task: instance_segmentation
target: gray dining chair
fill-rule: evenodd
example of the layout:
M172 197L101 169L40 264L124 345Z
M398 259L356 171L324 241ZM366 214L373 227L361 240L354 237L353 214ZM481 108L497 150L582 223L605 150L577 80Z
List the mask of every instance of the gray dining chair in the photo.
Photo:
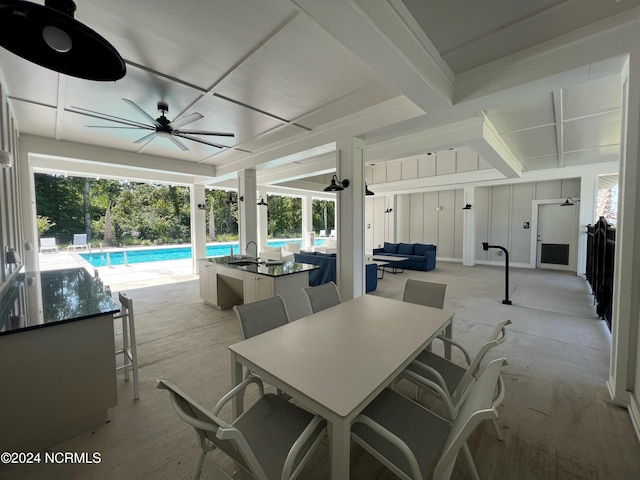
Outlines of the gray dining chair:
M339 304L342 302L336 284L332 281L321 285L302 288L307 297L312 313L318 312Z
M506 341L506 326L512 324L511 320L507 320L498 324L494 329L486 342L481 347L473 359L465 348L457 342L442 335L438 336L441 341L450 343L461 351L465 359L466 365L462 366L428 350L423 350L407 368L405 372L409 371L434 382L447 393L456 409L460 404L477 378L481 363L489 351ZM504 382L500 377L496 402L504 393ZM423 384L414 381L415 377L409 377L405 375L404 377L416 384L420 393L423 389ZM502 436L496 421L494 425L497 438L501 440Z
M352 439L375 457L401 479L408 480L438 479L445 480L450 478L458 455L461 449L473 479L480 479L466 440L483 420L495 420L498 414L494 402L494 391L499 380L501 367L507 363L503 357L490 363L484 370L454 415L454 419L445 419L393 390L387 388L367 406L360 415L355 418L352 424Z
M242 338L247 339L286 324L290 322L286 306L282 296L277 295L272 297L252 303L234 306L233 309L239 321L241 330Z
M263 384L258 377L249 377L226 394L210 412L184 393L172 383L158 379L156 388L169 391L172 404L179 418L196 430L200 451L193 478L200 479L202 472L209 478L236 478L225 471L208 453L215 449L222 452L257 480L284 479L296 479L326 433L326 423L322 418L303 409L272 393L265 394ZM234 421L229 424L220 418L220 410L231 400L238 395L243 395L250 383L258 384L259 398ZM223 457L216 455L217 460L227 460Z
M402 300L402 301L443 309L447 285L439 283L429 282L412 279L407 279L404 286Z

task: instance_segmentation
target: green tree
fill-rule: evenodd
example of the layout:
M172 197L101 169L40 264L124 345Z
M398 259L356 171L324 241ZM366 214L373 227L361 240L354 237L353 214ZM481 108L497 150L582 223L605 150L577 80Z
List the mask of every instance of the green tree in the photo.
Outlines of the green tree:
M48 217L38 215L37 218L37 224L38 236L41 237L52 227L55 225Z

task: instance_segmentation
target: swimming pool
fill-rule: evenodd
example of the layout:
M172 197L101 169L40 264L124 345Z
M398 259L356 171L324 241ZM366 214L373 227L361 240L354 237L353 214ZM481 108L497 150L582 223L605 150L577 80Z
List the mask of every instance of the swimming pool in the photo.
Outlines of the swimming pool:
M94 250L90 253L84 253L79 255L93 266L98 267L120 265L124 265L125 253L128 264L169 260L188 259L192 257L192 251L191 247L168 247L164 248L135 249L122 251L105 252L101 253ZM206 249L206 256L223 256L230 254L230 247L233 246L234 254L239 254L239 244L234 244L212 245L208 245ZM267 246L274 247L281 247L285 245L286 241L269 241ZM324 239L316 239L316 245L321 245ZM287 241L297 241L292 239Z

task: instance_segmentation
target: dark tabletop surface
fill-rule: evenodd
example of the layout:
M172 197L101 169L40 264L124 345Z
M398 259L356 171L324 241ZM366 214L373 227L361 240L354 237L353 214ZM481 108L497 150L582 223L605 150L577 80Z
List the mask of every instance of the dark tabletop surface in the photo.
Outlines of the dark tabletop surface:
M74 268L39 272L26 272L18 274L0 296L0 336L32 329L47 327L58 324L86 319L117 312L120 308L84 268ZM37 299L41 295L42 299L41 304ZM37 306L42 305L42 312Z
M255 261L254 257L236 257L232 259L228 256L222 257L208 257L204 260L215 264L238 269L244 271L274 277L310 271L321 267L317 265L306 264L289 261L282 262L279 264L269 265L265 263L251 263L247 265L240 265L232 263L244 260Z

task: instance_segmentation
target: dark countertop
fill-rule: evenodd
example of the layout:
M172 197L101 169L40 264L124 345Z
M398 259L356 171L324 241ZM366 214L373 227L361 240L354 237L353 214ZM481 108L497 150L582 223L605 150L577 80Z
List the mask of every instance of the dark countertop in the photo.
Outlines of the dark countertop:
M232 261L239 261L242 259L246 259L250 261L257 261L252 257L236 257L232 260L228 255L221 257L208 257L203 260L227 267L241 270L247 272L268 276L275 277L305 272L313 270L322 267L315 265L287 261L277 264L268 265L264 263L241 265L233 264Z
M0 336L38 328L48 327L57 324L83 320L119 311L120 307L98 284L92 276L83 268L75 268L38 272L27 272L18 274L0 297ZM41 304L42 311L38 310Z

